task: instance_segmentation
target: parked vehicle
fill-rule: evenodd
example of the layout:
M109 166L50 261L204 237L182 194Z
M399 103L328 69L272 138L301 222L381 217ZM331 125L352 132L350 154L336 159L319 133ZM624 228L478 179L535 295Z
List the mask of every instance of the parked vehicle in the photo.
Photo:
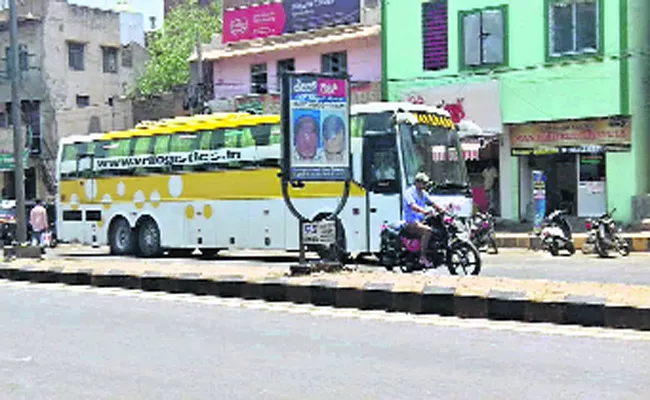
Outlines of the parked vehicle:
M0 240L3 244L7 244L13 242L16 232L16 219L15 204L13 207L5 202L4 201L0 209Z
M571 256L576 253L572 235L572 228L571 226L565 217L566 212L562 210L555 210L546 217L540 234L542 247L544 250L548 251L554 256L558 256L561 250L567 250Z
M479 275L481 268L481 260L479 252L470 240L468 228L453 214L433 214L425 218L424 223L432 228L433 233L425 255L435 268L446 266L451 275ZM379 256L380 264L390 271L397 266L404 272L409 272L427 269L420 262L420 240L406 233L400 225L394 224L383 224L381 234L381 250Z
M624 239L621 234L622 230L616 226L613 215L617 209L613 209L612 211L605 214L596 219L588 219L585 223L585 227L588 235L585 243L582 248L583 253L588 254L597 252L599 256L604 258L609 256L610 251L614 250L623 256L629 255L629 245Z
M3 200L0 206L0 242L9 244L15 240L17 228L16 221L16 204L15 200ZM47 211L49 228L45 235L47 246L53 248L58 246L56 226L56 213L54 204L46 204L45 206ZM31 211L35 204L32 202L26 202L25 211L27 241L31 241L32 228L29 222L29 216Z
M499 250L497 245L494 228L495 224L494 216L490 212L482 213L479 212L469 219L470 238L475 247L480 250L483 248L492 249L494 254L498 254Z

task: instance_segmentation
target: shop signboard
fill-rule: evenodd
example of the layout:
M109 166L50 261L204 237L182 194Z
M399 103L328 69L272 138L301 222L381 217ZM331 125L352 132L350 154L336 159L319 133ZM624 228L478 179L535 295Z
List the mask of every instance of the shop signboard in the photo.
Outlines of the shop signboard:
M585 153L597 153L619 151L629 151L631 147L631 122L629 117L623 116L615 116L615 117L535 123L516 125L510 125L510 141L513 155L575 154Z
M532 172L533 185L534 217L534 221L533 226L534 232L539 233L541 230L546 213L546 177L543 171L536 170Z
M15 171L15 161L13 153L6 153L2 152L4 153L0 153L0 171ZM29 155L29 151L25 149L23 156L23 165L27 166Z
M441 107L448 111L454 123L458 126L460 133L464 136L482 136L497 135L503 133L503 124L500 103L500 83L497 79L488 81L428 87L423 87L422 82L418 82L416 86L404 90L400 95L403 101L418 104L423 104Z
M297 32L313 30L329 26L335 26L359 23L361 14L360 0L285 0L281 2L276 2L257 4L246 7L229 9L224 8L223 17L223 28L222 43L229 43Z
M305 73L285 75L285 81L282 112L284 139L283 153L284 169L288 173L290 181L348 181L351 175L350 138L349 120L350 94L349 78L320 74Z

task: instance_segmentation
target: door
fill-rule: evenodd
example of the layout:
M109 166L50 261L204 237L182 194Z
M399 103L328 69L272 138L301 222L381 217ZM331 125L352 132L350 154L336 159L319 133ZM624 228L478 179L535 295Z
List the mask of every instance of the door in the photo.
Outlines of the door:
M606 197L605 158L605 153L599 154L581 154L579 158L578 209L578 216L587 217L599 216L607 212Z
M367 241L367 247L370 252L378 252L380 248L380 240L381 224L397 222L401 219L401 191L399 161L395 134L377 134L364 136L363 151L363 182L366 189Z

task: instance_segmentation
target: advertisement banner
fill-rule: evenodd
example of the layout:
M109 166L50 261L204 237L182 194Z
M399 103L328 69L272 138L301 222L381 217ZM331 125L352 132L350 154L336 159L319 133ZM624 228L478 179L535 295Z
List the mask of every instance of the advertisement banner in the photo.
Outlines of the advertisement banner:
M317 29L328 26L333 26L360 23L360 0L285 0L281 3L268 3L233 9L224 9L223 16L223 28L222 39L223 43L228 43L298 32Z
M580 149L585 146L592 147L599 146L607 151L629 149L631 144L631 122L629 117L620 116L605 118L600 118L514 125L510 125L510 139L512 149L547 149L556 153L575 152L581 152ZM561 149L574 149L565 151Z
M541 229L546 213L546 195L545 191L546 177L543 171L536 170L532 172L533 186L534 216L533 229L535 233L539 233Z
M227 43L266 37L276 35L280 35L284 32L285 22L285 14L284 9L281 3L268 3L239 9L225 10L223 14L223 27L222 38L223 43Z
M349 124L350 90L348 78L342 78L313 74L287 74L283 93L288 94L283 99L283 128L285 169L289 169L289 179L293 181L345 181L350 179L351 168Z
M284 0L283 3L286 15L286 24L284 30L285 33L291 33L312 30L328 26L332 26L352 24L360 22L360 0Z

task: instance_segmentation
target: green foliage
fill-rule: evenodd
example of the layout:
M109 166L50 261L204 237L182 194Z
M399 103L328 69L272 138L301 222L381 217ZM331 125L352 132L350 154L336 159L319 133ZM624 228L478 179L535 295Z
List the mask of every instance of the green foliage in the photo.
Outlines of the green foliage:
M190 71L188 59L196 48L196 35L199 31L201 43L210 43L213 34L221 32L221 16L219 2L213 2L210 7L199 6L197 0L186 0L174 8L166 17L161 30L154 33L149 46L150 59L143 74L137 78L136 93L140 96L148 96L169 91L175 87L189 83L190 79Z

